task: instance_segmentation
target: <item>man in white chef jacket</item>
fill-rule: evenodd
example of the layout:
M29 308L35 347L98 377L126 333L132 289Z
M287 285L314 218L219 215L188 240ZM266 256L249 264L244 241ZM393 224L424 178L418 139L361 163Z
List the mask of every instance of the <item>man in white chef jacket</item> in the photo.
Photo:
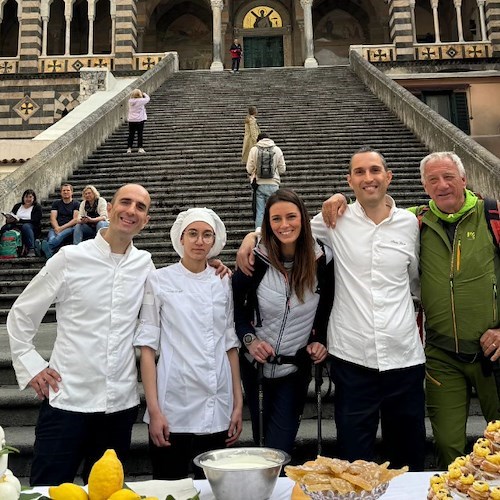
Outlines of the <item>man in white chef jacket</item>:
M115 449L119 457L123 458L130 446L132 428L137 416L139 402L135 353L132 342L136 322L142 301L145 279L154 267L150 253L136 248L131 241L149 221L150 195L144 187L136 184L121 186L108 205L110 226L98 232L96 238L75 246L66 246L50 259L15 302L8 316L7 325L14 368L20 388L32 387L42 403L37 424L30 485L57 485L64 482L72 482L83 460L83 478L86 483L92 465L109 448ZM57 335L49 363L36 351L33 341L44 315L53 302L57 308Z

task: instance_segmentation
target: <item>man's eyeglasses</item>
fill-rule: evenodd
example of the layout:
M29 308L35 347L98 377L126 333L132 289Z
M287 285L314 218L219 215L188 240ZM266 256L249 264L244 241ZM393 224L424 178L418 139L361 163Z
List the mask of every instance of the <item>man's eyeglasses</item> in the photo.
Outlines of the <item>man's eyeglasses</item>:
M182 234L187 237L188 240L193 243L198 241L198 240L200 236L204 244L209 244L213 242L215 238L215 234L213 232L209 231L205 231L201 233L196 230L192 229L183 232Z

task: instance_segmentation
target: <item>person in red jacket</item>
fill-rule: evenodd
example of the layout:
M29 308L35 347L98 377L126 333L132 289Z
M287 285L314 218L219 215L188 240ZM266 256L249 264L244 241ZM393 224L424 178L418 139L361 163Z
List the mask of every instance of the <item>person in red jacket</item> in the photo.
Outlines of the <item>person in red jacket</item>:
M233 73L239 71L240 62L243 51L242 47L237 38L235 38L230 48L230 51L232 59L232 69Z

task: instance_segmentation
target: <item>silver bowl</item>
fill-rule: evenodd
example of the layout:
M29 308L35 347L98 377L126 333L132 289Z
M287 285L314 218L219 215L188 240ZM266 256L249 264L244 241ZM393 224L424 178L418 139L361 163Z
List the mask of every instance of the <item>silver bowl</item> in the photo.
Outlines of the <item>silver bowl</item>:
M290 461L290 456L283 451L270 448L245 447L241 448L230 448L210 451L201 454L194 458L194 463L202 468L209 483L216 500L255 500L265 500L271 497L274 488L282 467ZM244 460L247 456L250 461L252 457L264 458L273 464L271 465L264 464L255 468L250 468L243 463L238 464L237 468L214 466L218 460L227 461L233 459L235 463Z

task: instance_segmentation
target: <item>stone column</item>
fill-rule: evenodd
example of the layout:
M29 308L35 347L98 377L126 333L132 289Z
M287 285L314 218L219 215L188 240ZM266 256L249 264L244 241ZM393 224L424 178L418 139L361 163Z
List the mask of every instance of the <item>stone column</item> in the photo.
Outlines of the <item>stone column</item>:
M95 10L95 0L88 0L88 21L89 25L88 42L88 49L87 51L88 55L93 55L93 46L94 32Z
M145 27L142 26L137 28L137 52L139 53L143 53L144 51L144 41Z
M458 34L459 42L464 42L463 31L462 17L461 10L462 0L454 0L454 4L456 12Z
M110 0L110 6L111 28L111 53L113 56L115 52L116 36L116 4L114 0Z
M303 9L304 17L304 33L306 58L305 59L304 67L309 68L313 68L318 67L318 63L314 56L314 43L313 36L312 13L312 6L313 0L300 0L300 3Z
M42 43L42 24L40 8L40 0L24 0L18 3L18 17L20 29L19 34L19 46L18 50L19 58L19 69L20 73L38 73L38 59L41 55Z
M479 9L480 18L481 40L483 41L487 41L486 23L485 20L485 0L477 0L477 4Z
M48 23L49 17L47 16L42 16L43 29L42 34L42 51L41 55L46 57L47 53L47 44L48 42L47 37Z
M72 9L72 0L65 0L65 50L64 55L66 56L70 55L70 35L71 31Z
M408 0L389 0L389 22L391 39L396 48L396 56L397 60L414 60L414 31L412 24L411 6Z
M48 1L42 0L40 7L40 11L42 22L42 46L41 55L46 57L47 53L47 47L48 41L47 39L48 35L49 7Z
M221 59L222 37L222 18L223 0L210 0L212 9L213 23L213 61L210 67L210 71L223 71L224 69L223 64Z
M411 25L413 37L413 43L417 43L417 31L416 27L415 10L415 5L416 1L414 0L410 0L409 4L410 6L411 21Z
M433 13L434 28L435 34L435 40L436 44L441 42L440 37L439 18L438 15L438 6L439 0L431 0L431 5Z
M491 0L487 0L485 7L485 39L491 41L493 52L493 57L500 57L500 5L495 1Z
M115 63L114 68L118 70L134 69L134 57L137 47L137 8L135 0L115 0L116 8L115 13L117 12L115 25L113 31L113 43L115 58Z

